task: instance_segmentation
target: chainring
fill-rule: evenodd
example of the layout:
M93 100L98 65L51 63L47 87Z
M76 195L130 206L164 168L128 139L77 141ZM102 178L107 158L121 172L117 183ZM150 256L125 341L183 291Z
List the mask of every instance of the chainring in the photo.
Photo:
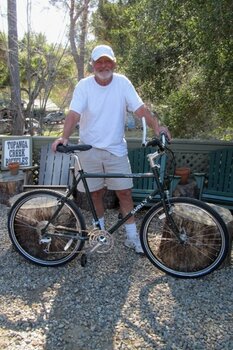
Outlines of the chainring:
M95 251L98 253L106 253L110 251L113 248L114 244L113 236L106 231L104 230L100 230L96 228L89 232L88 237L89 235L89 248L91 252L94 251Z

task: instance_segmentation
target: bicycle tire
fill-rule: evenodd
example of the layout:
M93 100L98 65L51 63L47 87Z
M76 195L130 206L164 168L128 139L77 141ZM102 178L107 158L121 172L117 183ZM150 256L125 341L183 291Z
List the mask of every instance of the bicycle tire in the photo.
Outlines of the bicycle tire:
M164 209L161 203L154 206L147 212L142 222L140 232L140 238L143 250L148 258L157 268L170 275L180 278L197 278L208 274L217 269L226 257L229 247L229 236L227 228L224 222L218 213L210 206L198 200L180 197L170 199L172 209L170 213L182 236L182 242L176 237L166 217Z
M32 263L42 266L60 266L70 261L76 257L82 249L84 244L84 240L80 240L80 237L84 237L86 228L84 219L78 207L68 198L59 212L52 218L56 209L59 207L61 199L65 197L60 193L54 191L41 189L28 192L19 198L13 205L9 213L8 220L8 232L13 245L21 255ZM52 221L44 231L44 229L50 220Z

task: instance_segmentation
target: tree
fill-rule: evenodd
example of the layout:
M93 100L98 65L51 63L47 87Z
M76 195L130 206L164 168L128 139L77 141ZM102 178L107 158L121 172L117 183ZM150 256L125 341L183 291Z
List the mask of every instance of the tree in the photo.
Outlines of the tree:
M78 76L78 81L84 77L84 67L86 43L87 36L88 30L88 19L91 0L65 0L67 1L59 0L51 0L50 2L55 5L60 3L64 6L69 9L69 16L70 20L69 29L69 41L72 55L77 68Z
M78 81L84 77L84 68L85 46L86 38L87 34L87 30L88 12L90 0L83 0L82 4L75 2L75 0L70 0L70 22L69 37L71 48L71 52L77 68L78 74ZM76 34L77 31L78 37ZM78 26L79 23L79 28Z
M12 132L16 135L22 135L24 127L24 121L22 111L21 99L20 82L19 72L18 55L18 45L17 22L16 0L8 0L8 50L9 64L11 95L11 108L13 111L13 128Z
M55 44L48 44L44 35L32 33L26 33L22 40L18 41L18 56L20 71L21 98L27 103L26 107L23 111L24 117L36 117L41 120L46 111L48 98L52 96L55 102L59 108L64 109L67 105L69 99L69 95L76 81L76 73L74 64L70 53L66 47L58 46ZM9 73L6 63L7 63L6 55L7 49L7 39L1 34L0 47L0 70L1 74L0 83L2 90L7 96L8 88L10 86ZM35 110L35 103L40 100L40 108Z
M39 98L41 102L39 118L45 115L46 105L53 88L61 83L61 90L64 90L64 85L61 81L67 79L72 80L73 75L72 70L72 64L71 59L68 58L66 48L65 48L51 44L47 44L45 36L41 34L35 34L31 33L29 36L27 32L20 44L20 54L19 58L21 65L21 78L22 90L26 92L28 101L26 110L25 112L27 117L33 116L34 112L33 109L35 100Z
M174 0L113 1L102 0L98 9L96 32L100 39L107 39L117 52L121 49L122 64L120 68L124 70L145 100L151 102L164 118L164 122L170 126L174 137L210 137L214 135L223 138L227 130L233 127L233 115L230 106L233 92L232 83L232 58L233 44L231 23L232 19L233 3L229 0L184 1ZM114 20L114 8L117 13L118 22ZM109 12L111 21L107 16Z
M7 67L8 63L8 52L7 37L4 32L0 32L0 88L2 89L10 85L10 81L9 74Z
M130 47L130 32L128 29L128 23L130 19L130 16L128 12L130 8L128 1L120 1L112 2L105 0L99 0L97 11L93 13L92 20L92 25L94 29L94 34L97 42L106 43L112 46L117 57L118 69L124 70L125 66L125 57L127 57Z

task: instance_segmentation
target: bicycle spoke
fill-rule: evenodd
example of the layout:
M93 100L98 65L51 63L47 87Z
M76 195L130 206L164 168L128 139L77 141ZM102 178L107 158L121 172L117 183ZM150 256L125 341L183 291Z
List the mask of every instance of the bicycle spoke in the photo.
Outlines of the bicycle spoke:
M16 202L12 208L9 216L8 225L10 237L17 250L27 259L39 265L52 266L57 266L73 259L82 248L84 241L80 239L85 231L85 226L83 218L77 207L69 200L62 206L61 201L62 195L52 191L46 190L38 190L29 192L23 196Z

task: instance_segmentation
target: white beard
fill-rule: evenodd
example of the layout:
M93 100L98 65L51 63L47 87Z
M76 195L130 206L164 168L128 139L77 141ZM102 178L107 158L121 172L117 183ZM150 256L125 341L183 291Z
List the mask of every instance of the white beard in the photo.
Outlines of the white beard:
M98 79L103 81L108 80L112 77L113 73L113 71L111 70L103 70L105 71L97 72L95 70L95 75Z

